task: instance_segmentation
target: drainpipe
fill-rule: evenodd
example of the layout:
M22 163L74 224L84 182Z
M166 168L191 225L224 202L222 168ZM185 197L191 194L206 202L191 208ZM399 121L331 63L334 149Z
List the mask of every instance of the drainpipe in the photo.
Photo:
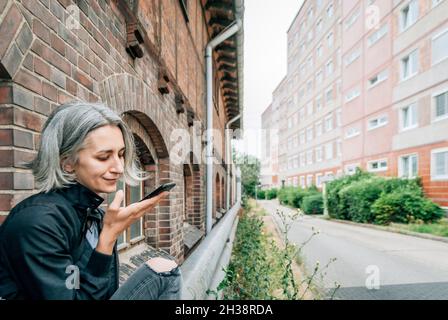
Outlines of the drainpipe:
M218 35L207 44L205 55L206 63L206 86L207 90L206 111L207 115L206 146L206 234L210 233L212 225L213 177L213 110L213 58L212 54L215 47L242 29L243 25L241 20L238 19L226 28Z
M231 185L230 176L230 170L232 161L231 152L231 146L230 127L234 122L241 118L241 114L240 114L229 121L226 125L225 134L226 132L226 154L227 176L227 182L226 203L226 211L230 211L230 183Z

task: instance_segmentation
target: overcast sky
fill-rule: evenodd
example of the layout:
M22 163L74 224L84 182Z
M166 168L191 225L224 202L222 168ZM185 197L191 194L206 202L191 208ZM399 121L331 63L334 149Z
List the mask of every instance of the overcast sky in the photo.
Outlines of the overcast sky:
M261 114L268 107L272 100L272 93L286 74L287 56L287 31L304 0L245 0L244 34L245 40L244 51L245 55L244 66L244 118L245 140L237 143L239 151L261 156L261 139L258 143L254 143L256 138L260 138L261 134L257 134L253 131L261 129Z

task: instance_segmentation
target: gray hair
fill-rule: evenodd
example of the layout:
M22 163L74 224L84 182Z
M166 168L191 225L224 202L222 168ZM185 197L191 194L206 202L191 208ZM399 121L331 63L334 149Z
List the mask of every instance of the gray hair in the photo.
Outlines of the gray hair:
M32 169L38 186L39 192L48 192L52 189L58 189L74 183L76 176L72 173L68 173L63 170L63 166L66 161L70 161L75 165L78 160L78 152L84 148L84 141L87 135L92 131L103 126L110 125L116 125L122 132L125 145L123 178L125 182L131 185L136 185L141 181L145 180L149 177L146 172L140 170L136 155L136 149L133 135L128 127L119 115L103 104L82 102L71 102L59 106L53 111L45 123L42 131L40 148L35 159L26 166Z

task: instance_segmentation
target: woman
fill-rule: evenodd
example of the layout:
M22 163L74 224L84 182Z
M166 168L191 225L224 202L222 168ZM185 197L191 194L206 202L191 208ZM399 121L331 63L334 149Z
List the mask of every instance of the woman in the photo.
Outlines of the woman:
M0 299L179 299L181 290L181 273L174 261L162 258L153 258L144 264L118 289L119 264L116 243L119 235L158 203L168 193L124 207L120 207L123 200L123 191L116 192L118 179L122 177L126 183L133 185L147 178L143 172L139 171L135 155L135 147L132 134L120 117L104 105L77 102L59 106L53 112L45 123L41 137L41 145L35 160L30 164L40 192L24 200L15 206L0 228ZM99 206L104 200L99 194L114 192L116 196L105 212Z

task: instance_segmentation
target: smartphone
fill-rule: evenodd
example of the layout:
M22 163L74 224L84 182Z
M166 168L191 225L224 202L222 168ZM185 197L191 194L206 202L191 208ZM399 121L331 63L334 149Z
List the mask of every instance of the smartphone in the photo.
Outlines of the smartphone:
M142 199L140 201L146 200L150 198L154 197L165 191L168 191L175 187L176 184L174 183L166 183L161 185L147 195Z

